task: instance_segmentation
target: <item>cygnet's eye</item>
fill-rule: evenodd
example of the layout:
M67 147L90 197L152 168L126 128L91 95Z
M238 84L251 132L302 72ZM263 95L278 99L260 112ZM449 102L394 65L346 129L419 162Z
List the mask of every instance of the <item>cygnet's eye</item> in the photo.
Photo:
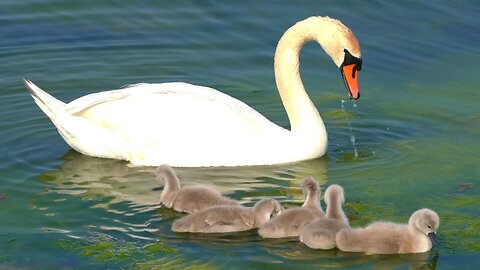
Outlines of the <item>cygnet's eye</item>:
M426 226L430 229L433 228L429 225Z

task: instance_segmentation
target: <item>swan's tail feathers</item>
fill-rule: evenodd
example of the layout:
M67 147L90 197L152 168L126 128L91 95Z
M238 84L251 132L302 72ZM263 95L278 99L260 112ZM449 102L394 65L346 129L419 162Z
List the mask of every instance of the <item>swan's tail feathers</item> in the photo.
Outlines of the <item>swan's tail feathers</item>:
M86 155L109 158L115 158L119 159L124 157L115 154L115 151L122 145L123 141L121 137L109 132L108 129L102 128L92 122L82 118L73 116L67 109L67 104L57 99L44 91L28 80L24 80L25 86L29 91L35 102L48 117L55 126L62 137L68 145L77 151ZM112 147L113 144L116 148Z
M24 79L25 86L29 91L35 102L40 108L50 119L54 120L55 116L58 112L64 112L66 104L63 102L57 99L41 89L29 80Z

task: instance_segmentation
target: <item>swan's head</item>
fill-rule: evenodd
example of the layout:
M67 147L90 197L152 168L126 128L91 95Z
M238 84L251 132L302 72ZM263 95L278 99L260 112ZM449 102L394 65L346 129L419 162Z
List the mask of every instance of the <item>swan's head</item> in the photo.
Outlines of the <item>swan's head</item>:
M358 99L360 95L358 83L358 72L361 70L362 66L361 52L358 40L350 29L338 20L327 17L310 17L304 21L309 21L309 24L313 25L315 30L314 38L322 47L331 58L340 70L351 99Z
M412 214L409 220L409 225L412 226L423 234L429 237L433 245L437 244L436 232L440 224L440 220L437 213L429 209L425 208L418 210Z

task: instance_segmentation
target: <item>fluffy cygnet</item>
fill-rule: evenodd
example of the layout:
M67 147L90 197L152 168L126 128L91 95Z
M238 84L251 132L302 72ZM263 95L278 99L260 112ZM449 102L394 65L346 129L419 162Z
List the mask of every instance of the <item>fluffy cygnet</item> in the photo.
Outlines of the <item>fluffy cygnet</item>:
M436 212L425 208L417 211L411 215L407 225L388 222L375 222L364 228L347 229L343 229L338 232L336 236L336 243L338 248L343 251L356 252L364 252L368 254L385 254L408 253L419 253L429 251L436 242L436 232L440 223L439 217Z
M300 241L309 247L315 249L331 249L336 247L335 238L336 233L341 229L349 227L349 222L342 208L342 205L344 201L344 191L342 187L338 185L330 185L325 192L325 201L327 205L325 217L316 219L305 226L300 233Z
M188 215L174 221L172 225L172 230L176 232L218 233L245 231L257 228L269 220L271 216L279 213L284 209L275 199L269 198L267 199L263 199L257 202L254 207L250 207L227 205L213 206Z
M320 188L317 181L312 177L307 177L302 183L302 187L305 198L306 198L304 204L300 207L296 207L285 210L279 215L271 219L265 224L259 228L258 234L265 238L278 238L298 236L303 227L314 219L322 217L325 215L321 207L319 199L320 193Z
M160 199L161 203L168 208L172 208L177 211L191 213L216 205L239 205L236 201L222 196L220 193L210 188L203 186L192 186L180 187L180 183L173 169L168 165L161 165L157 167L156 172L157 181L164 186Z

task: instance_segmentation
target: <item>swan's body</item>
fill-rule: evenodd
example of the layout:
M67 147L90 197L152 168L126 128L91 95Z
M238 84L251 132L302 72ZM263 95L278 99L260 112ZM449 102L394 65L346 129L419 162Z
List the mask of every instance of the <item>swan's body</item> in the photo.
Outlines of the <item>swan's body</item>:
M364 228L346 228L339 231L336 236L336 243L338 248L343 251L354 252L364 252L368 254L386 254L419 253L429 251L436 242L436 230L438 229L440 222L438 215L432 210L424 208L417 211L410 216L408 224L399 224L388 222L375 222Z
M324 213L321 207L319 199L320 195L320 189L317 181L312 177L307 177L302 183L303 192L306 198L304 204L300 207L290 208L284 211L279 215L274 217L259 228L258 234L265 238L275 238L294 237L299 235L303 227L315 219L324 217Z
M255 206L250 208L238 205L238 206L227 205L213 206L183 217L174 221L172 225L172 230L176 232L209 233L220 233L244 231L257 228L269 220L271 216L279 213L284 209L275 199L269 198L267 199L263 199L256 203Z
M280 39L275 55L275 78L282 101L286 109L291 125L291 131L276 125L244 103L213 89L185 83L137 84L127 88L90 94L79 98L67 104L60 101L45 92L29 81L25 83L36 103L55 125L61 135L72 148L81 153L92 156L126 160L135 165L155 165L165 164L188 167L210 166L270 165L316 158L325 154L327 147L327 134L321 117L305 91L299 75L299 51L307 41L316 40L332 58L342 71L348 89L352 98L359 98L357 79L361 65L359 44L353 33L339 21L325 17L311 17L292 26Z
M344 201L344 191L342 187L338 185L330 185L325 192L325 201L327 205L326 214L324 218L319 218L306 225L302 230L299 237L300 241L309 247L315 249L331 249L336 247L335 238L336 234L340 229L349 228L349 222L342 208L342 205Z
M157 167L156 171L157 181L164 186L160 199L161 203L166 207L181 212L193 213L206 208L217 205L237 205L240 204L236 201L223 196L217 191L205 186L190 186L180 187L180 183L178 178L172 168L168 165L163 164Z

